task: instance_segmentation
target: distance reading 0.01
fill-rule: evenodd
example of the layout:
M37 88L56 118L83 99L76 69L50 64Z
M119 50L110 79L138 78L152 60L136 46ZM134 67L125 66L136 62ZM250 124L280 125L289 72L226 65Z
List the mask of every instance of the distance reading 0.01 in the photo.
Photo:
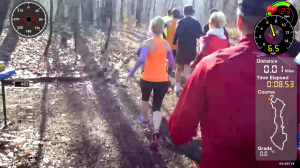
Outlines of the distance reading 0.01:
M294 81L267 81L267 87L270 88L294 88Z
M277 73L278 71L278 66L276 65L264 65L264 73ZM294 70L290 69L286 69L282 66L281 65L280 70L282 73L294 73Z

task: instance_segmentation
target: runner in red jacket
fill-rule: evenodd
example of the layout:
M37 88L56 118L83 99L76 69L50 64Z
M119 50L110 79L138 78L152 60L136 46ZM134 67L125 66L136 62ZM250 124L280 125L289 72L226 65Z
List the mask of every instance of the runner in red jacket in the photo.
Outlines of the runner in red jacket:
M253 36L253 30L259 20L266 15L266 10L267 6L273 3L273 0L247 0L241 1L239 3L238 27L244 36L236 46L220 50L202 59L188 80L171 117L169 121L169 133L175 145L180 145L189 141L197 134L198 123L200 122L202 137L202 146L203 150L201 168L275 168L279 167L279 162L256 161L255 152L255 99L256 95L255 90L256 79L255 72L255 65L257 54L263 54L254 43ZM298 106L297 114L300 115L300 94L298 90L297 102ZM296 85L300 88L300 76ZM300 72L298 67L298 77Z
M223 12L219 11L217 11L210 15L209 22L209 28L211 28L207 31L206 35L201 37L200 40L200 51L198 55L194 61L192 61L190 65L192 68L196 66L202 58L206 56L211 54L216 51L222 49L229 47L229 42L224 30L224 27L226 23L226 17Z

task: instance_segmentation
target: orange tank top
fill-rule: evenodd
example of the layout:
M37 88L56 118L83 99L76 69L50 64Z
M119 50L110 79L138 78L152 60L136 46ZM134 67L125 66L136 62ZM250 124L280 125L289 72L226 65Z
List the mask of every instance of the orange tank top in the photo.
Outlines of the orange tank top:
M144 73L142 74L141 79L151 82L163 82L168 81L168 76L166 70L166 65L167 51L163 46L164 42L165 42L163 38L155 38L151 39L156 43L156 50L155 50L152 52L148 52L148 54L145 61Z
M166 40L169 44L170 45L172 50L177 50L178 47L176 43L176 45L173 45L173 42L176 31L177 21L178 20L175 19L171 20L171 25L167 30L167 35Z

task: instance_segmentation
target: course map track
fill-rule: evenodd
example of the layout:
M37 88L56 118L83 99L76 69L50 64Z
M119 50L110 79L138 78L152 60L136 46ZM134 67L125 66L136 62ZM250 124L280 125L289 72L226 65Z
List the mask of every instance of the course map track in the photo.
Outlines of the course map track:
M281 150L285 149L284 148L284 145L287 140L287 133L284 132L284 127L285 129L282 115L282 112L286 104L281 100L277 98L275 99L277 100L273 101L274 95L272 95L270 96L271 100L270 99L272 107L275 110L274 123L276 126L275 131L271 137L270 138L272 142L274 145L275 146ZM273 137L276 135L278 128L278 124L276 122L277 113L276 109L277 110L273 105L273 103L277 102L275 101L280 101L283 105L281 110L280 111L280 116L282 124L281 127L283 136L284 135L285 135L285 139L282 143L282 147L281 147L278 145L273 141Z

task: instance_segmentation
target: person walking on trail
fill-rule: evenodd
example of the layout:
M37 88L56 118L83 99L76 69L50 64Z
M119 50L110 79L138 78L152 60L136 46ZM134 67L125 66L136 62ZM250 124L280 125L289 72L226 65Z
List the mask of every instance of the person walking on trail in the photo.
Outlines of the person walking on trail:
M176 95L179 96L181 91L180 88L181 75L184 71L184 75L187 79L191 72L190 64L195 58L197 54L196 50L197 43L197 39L199 39L202 34L202 30L201 26L199 22L192 18L193 13L194 15L194 10L192 6L188 5L184 7L184 12L185 18L182 19L178 21L175 35L173 43L174 45L178 43L178 48L176 56L176 68L175 77L176 83L174 89L176 91Z
M206 35L209 30L209 27L210 23L207 23L203 28L203 34ZM209 15L210 13L210 17L213 13L218 12L220 12L216 9L211 9ZM228 33L225 27L225 24L223 27L225 35L227 38L228 40L229 38L228 37Z
M181 145L193 139L197 134L196 130L200 121L202 140L202 147L203 151L202 156L201 168L280 168L279 161L257 161L255 156L256 154L255 140L256 122L255 114L256 92L255 88L256 84L256 58L263 56L276 57L264 54L259 50L254 41L253 36L254 29L258 21L262 18L266 16L267 6L277 1L275 0L238 0L238 8L237 27L243 36L237 45L229 48L223 49L203 58L198 64L188 80L177 103L175 108L169 119L169 134L172 140L175 145ZM297 97L297 111L298 117L297 121L299 126L300 120L300 91L298 88ZM298 68L298 77L297 86L300 87L300 68ZM288 56L284 54L281 56Z
M174 58L176 58L176 54L178 47L178 46L176 43L174 46L173 41L175 36L176 28L178 20L178 18L180 15L180 11L177 9L173 9L172 14L172 18L173 16L172 20L167 21L165 24L167 31L166 40L169 44L171 47L173 54ZM168 70L169 73L171 73L172 68L169 67Z
M223 27L225 26L226 22L226 17L223 12L216 12L211 15L210 14L209 23L209 30L206 35L201 37L200 40L200 50L198 55L195 60L196 61L191 62L191 67L194 68L199 62L202 58L213 53L214 52L221 49L229 47L229 43L224 31Z
M172 13L173 9L169 9L167 13L167 15L162 18L165 23L168 21L174 19L172 17Z
M146 36L145 39L152 38L153 36L152 30L150 28L147 35L148 35L148 38ZM141 51L142 47L141 47L137 50L136 54L139 58ZM145 64L141 65L142 73L144 72L144 65Z
M167 12L167 15L162 18L165 23L173 19L172 17L172 13L173 9L169 9ZM162 38L166 39L166 30L164 30L161 35Z
M140 85L142 94L141 113L140 118L144 127L147 128L150 120L148 115L149 107L149 103L148 103L152 90L153 92L153 101L152 105L153 117L153 123L154 127L153 140L150 147L153 148L157 148L159 145L159 140L160 136L159 131L162 119L161 106L166 93L167 93L170 83L168 77L166 66L166 59L168 59L168 63L170 67L173 67L175 64L171 47L170 46L167 41L160 37L165 25L163 19L160 17L156 17L151 20L150 26L154 37L144 41L142 46L140 56L134 67L131 72L127 76L132 77L137 69L143 64L145 63L145 68L140 80Z

